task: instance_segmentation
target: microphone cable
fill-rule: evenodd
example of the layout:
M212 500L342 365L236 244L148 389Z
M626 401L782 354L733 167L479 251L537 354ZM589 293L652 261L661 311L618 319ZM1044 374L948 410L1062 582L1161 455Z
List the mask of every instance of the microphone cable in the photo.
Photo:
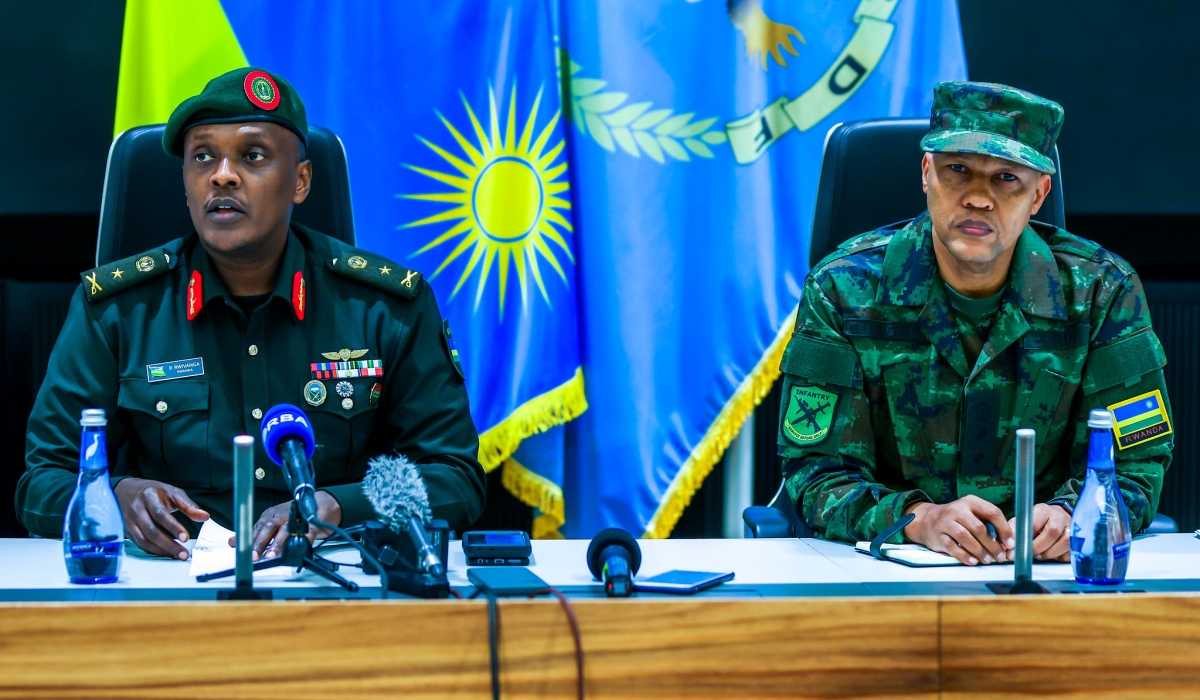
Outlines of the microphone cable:
M565 594L552 586L534 591L528 595L529 600L541 595L552 595L557 599L567 617L574 643L576 670L576 695L579 700L584 700L585 688L584 658L577 615ZM471 594L470 600L482 595L486 596L488 603L489 629L489 653L491 669L492 696L494 700L500 700L500 665L498 651L500 628L500 622L497 602L498 598L494 591L484 588L478 588Z
M567 617L572 634L574 643L577 681L577 700L583 700L585 687L584 664L584 658L581 641L581 636L577 616L571 604L564 593L554 587L547 587L530 593L528 597L531 599L540 595L547 594L552 595L557 598Z
M365 547L353 539L346 530L312 517L309 524L331 531L344 540L348 542L358 550L362 559L375 567L379 575L381 586L381 599L387 599L389 595L387 572L377 559L367 551Z
M329 537L321 540L314 545L314 551L326 546L334 547L339 544L345 544L353 546L354 541L345 539L339 534L335 532ZM365 528L361 525L357 525L342 529L344 533L352 537L361 533Z
M498 649L499 637L499 624L500 624L496 593L490 589L484 588L477 588L468 599L474 599L482 594L486 597L488 605L489 639L489 650L492 696L493 700L500 700L499 663Z

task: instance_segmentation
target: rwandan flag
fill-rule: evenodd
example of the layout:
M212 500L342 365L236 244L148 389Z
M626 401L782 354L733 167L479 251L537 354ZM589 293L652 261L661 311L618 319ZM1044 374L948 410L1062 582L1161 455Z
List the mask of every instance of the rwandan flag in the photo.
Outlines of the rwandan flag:
M519 498L538 509L533 535L553 538L564 521L562 429L549 433L517 454L523 441L573 419L586 410L577 318L577 264L561 85L557 72L553 0L504 1L448 0L427 3L303 2L268 0L163 2L127 0L115 130L165 121L178 102L199 92L209 79L238 66L255 65L287 77L305 100L309 122L332 129L343 140L348 156L358 244L426 273L453 333L467 381L473 417L481 435L480 461L489 472L502 466L501 481Z

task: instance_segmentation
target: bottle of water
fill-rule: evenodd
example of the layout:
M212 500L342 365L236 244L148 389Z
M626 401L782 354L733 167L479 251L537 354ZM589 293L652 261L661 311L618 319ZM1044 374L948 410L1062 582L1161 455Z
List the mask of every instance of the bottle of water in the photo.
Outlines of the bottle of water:
M1127 509L1116 479L1112 440L1113 417L1109 410L1097 409L1090 412L1088 423L1089 437L1087 475L1072 517L1070 537L1071 560L1076 581L1085 584L1117 584L1124 581L1128 566L1132 538Z
M106 422L104 409L84 409L81 419L82 433L79 472L76 489L69 503L64 520L63 545L67 571L72 583L83 584L113 583L117 581L122 558L125 538L122 515L109 479L105 430Z

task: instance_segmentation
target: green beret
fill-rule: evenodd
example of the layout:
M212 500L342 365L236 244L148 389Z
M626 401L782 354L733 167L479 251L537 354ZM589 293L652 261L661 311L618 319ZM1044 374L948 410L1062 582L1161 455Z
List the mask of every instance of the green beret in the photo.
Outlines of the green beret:
M251 66L228 72L209 81L201 93L184 101L174 111L168 121L163 136L163 148L167 154L182 158L184 134L188 128L202 124L233 123L264 121L282 125L297 134L307 147L307 122L304 104L292 85L279 76Z
M934 153L976 153L1012 161L1047 174L1055 173L1052 157L1055 143L1064 122L1064 110L1060 104L1025 91L999 84L975 82L942 82L935 86L930 122L931 130L921 141L923 151Z

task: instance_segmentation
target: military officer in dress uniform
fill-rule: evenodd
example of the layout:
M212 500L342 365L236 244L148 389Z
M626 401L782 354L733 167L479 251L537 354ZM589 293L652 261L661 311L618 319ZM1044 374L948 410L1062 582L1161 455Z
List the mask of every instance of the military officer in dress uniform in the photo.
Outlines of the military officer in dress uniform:
M868 540L910 513L916 518L895 535L949 554L970 565L1011 559L1013 552L1014 434L1022 426L1037 430L1033 555L1041 560L1069 560L1069 521L1085 474L1089 409L1113 409L1116 472L1135 533L1153 520L1174 442L1162 368L1167 360L1151 325L1140 279L1127 262L1099 245L1054 227L1030 221L1050 193L1053 148L1063 122L1062 106L1027 92L996 84L953 82L935 86L930 132L923 139L922 175L929 209L912 221L852 238L817 265L806 279L796 325L781 367L785 375L779 442L787 489L803 519L818 533L833 540Z
M28 425L26 470L16 492L17 515L33 534L61 537L64 512L77 478L81 409L107 410L110 463L124 445L123 475L113 478L128 537L147 552L186 560L185 540L210 516L229 527L232 520L232 437L259 434L262 414L278 402L300 404L309 415L319 444L313 458L321 520L348 527L375 516L360 486L370 457L399 452L417 464L427 486L433 514L461 530L483 511L485 480L461 370L431 288L418 272L290 222L292 207L306 200L313 172L305 156L307 121L300 97L286 79L248 67L221 75L174 111L163 134L164 150L183 159L182 172L195 233L137 255L87 271L74 297ZM290 497L282 474L257 446L256 495L255 557L278 555L285 537Z

